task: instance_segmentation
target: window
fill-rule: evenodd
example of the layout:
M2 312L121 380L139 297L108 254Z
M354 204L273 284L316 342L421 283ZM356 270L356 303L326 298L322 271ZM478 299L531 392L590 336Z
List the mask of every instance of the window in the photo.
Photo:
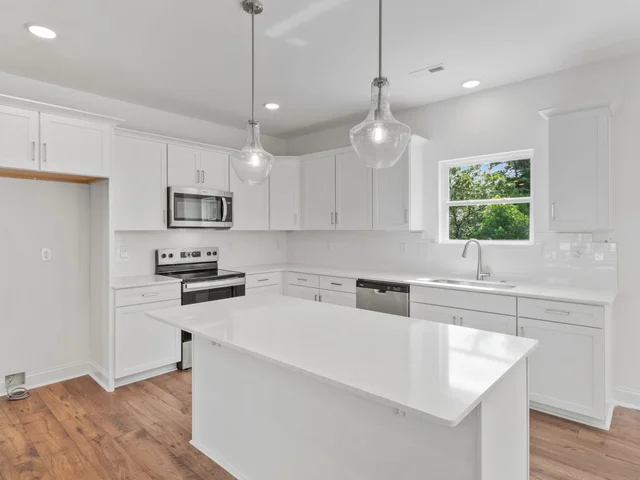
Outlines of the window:
M445 242L465 241L474 238L480 240L516 242L531 242L533 238L533 225L531 211L531 170L532 150L440 162L440 241Z

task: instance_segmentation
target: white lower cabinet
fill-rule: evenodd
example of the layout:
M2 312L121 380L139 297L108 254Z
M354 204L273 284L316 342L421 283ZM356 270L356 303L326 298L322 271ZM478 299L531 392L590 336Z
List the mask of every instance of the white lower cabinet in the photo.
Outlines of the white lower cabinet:
M289 272L286 276L288 284L285 287L285 295L298 298L332 304L346 306L356 308L356 294L351 292L355 292L355 280L342 278L311 275L303 274L295 272ZM330 286L331 289L325 288L319 288L318 285Z
M318 301L319 289L314 287L303 287L301 286L288 284L285 288L286 296L315 301Z
M356 295L351 293L335 291L323 290L319 290L319 301L323 303L327 303L336 305L340 305L355 308L356 306Z
M530 377L530 397L531 401L594 418L604 420L606 415L605 360L605 340L604 330L588 327L524 318L519 318L519 334L524 337L539 340L539 346L529 359Z
M115 378L121 378L178 362L181 357L181 334L180 330L145 316L145 312L152 310L180 306L182 302L178 299L166 301L140 304L116 308L115 321Z
M517 335L517 318L513 316L482 312L432 305L411 302L410 307L410 317L434 322L453 325L457 325L475 329L513 335Z
M267 285L269 286L250 288L246 289L246 296L249 296L255 294L263 293L280 294L282 293L282 289L280 285Z

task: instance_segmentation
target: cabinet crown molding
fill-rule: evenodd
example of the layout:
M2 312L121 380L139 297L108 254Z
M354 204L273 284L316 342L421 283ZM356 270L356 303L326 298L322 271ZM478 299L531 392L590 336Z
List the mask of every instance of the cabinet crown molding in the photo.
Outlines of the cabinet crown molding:
M543 119L547 120L551 117L558 115L581 112L585 111L602 110L607 112L609 116L613 115L617 109L617 105L613 103L611 104L604 104L588 106L578 107L563 107L565 108L553 107L537 111Z
M123 123L124 119L117 118L56 105L8 95L0 94L0 104L8 106L41 112L70 118L103 123L113 126Z
M204 150L214 150L219 153L232 155L239 150L195 141L186 140L174 137L128 129L119 127L115 129L114 133L117 135L137 139L169 144L179 146Z

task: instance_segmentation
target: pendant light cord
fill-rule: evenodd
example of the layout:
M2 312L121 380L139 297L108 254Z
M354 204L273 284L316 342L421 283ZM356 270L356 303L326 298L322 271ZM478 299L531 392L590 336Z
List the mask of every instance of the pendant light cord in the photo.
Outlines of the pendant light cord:
M252 104L251 108L252 114L252 122L255 122L255 35L254 30L255 30L254 26L255 18L255 6L252 7L251 15L252 49Z
M381 79L382 75L382 0L379 0L379 75L378 75Z

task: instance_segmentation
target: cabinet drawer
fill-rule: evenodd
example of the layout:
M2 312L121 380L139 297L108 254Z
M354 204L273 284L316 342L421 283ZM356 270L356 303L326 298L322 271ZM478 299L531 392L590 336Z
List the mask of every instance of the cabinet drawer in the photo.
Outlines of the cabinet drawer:
M351 293L356 293L356 280L347 278L336 277L320 276L319 281L319 286L321 289Z
M280 285L282 282L282 272L269 272L271 273L257 274L246 275L246 289L268 286L275 285Z
M604 328L604 307L570 303L524 298L518 299L518 316L575 325L599 328Z
M516 297L478 293L474 292L417 286L412 285L410 289L410 298L411 302L415 302L450 307L516 316Z
M315 275L293 272L287 272L286 276L287 284L292 285L298 285L302 286L318 288L319 284L319 276Z
M172 300L181 299L181 283L154 286L140 287L117 290L115 293L115 306L119 307Z

